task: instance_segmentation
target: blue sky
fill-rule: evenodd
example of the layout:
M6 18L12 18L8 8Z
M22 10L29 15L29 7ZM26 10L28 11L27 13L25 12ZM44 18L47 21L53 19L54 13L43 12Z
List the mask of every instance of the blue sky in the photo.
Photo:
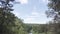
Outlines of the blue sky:
M44 24L48 21L52 19L46 17L45 12L48 8L47 6L48 0L17 0L16 1L21 3L19 4L15 4L13 8L14 8L14 9L13 13L18 17L24 20L24 23L37 24Z

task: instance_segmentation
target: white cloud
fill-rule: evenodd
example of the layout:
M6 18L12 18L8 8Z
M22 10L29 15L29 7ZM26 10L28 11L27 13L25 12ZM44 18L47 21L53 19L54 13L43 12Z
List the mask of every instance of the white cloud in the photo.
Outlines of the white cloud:
M42 2L46 3L50 2L47 0L42 0Z
M36 12L38 11L34 8L36 7L34 7L30 15L29 15L24 19L25 23L34 23L38 22L39 23L36 19L38 19L39 16L40 18L39 13L40 12Z
M22 4L27 4L28 2L28 0L17 0Z
M31 15L27 16L27 18L25 18L25 23L35 23L37 18L39 17L39 13L38 12L36 13L37 12L32 12Z
M32 15L36 15L35 16L40 14L37 12L32 12Z
M43 17L46 15L43 13L39 13L35 6L35 8L33 7L33 9L32 11L31 14L28 14L26 15L24 14L24 16L23 17L21 17L21 13L20 12L13 11L13 13L20 18L20 17L25 20L24 21L25 23L30 23L30 24L42 24L42 23L45 23L45 21L42 20ZM42 18L41 18L42 17Z
M45 17L44 16L46 15L44 13L41 13L39 14L39 12L38 11L33 11L31 12L31 15L28 15L24 20L24 22L29 24L45 24L47 20L44 21L44 20L43 20ZM41 17L43 17L41 18ZM44 18L42 19L42 18Z
M25 19L25 23L29 23L30 21L30 23L34 21L35 18L31 17L29 17Z

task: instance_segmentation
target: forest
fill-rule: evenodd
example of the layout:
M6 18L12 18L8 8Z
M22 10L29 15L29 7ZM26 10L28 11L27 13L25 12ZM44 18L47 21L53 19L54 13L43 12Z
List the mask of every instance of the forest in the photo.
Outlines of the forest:
M0 34L60 34L60 0L49 0L47 1L51 1L47 4L49 8L49 9L45 11L47 12L45 12L47 16L45 17L50 18L54 18L52 20L45 24L25 24L23 20L24 19L18 18L16 15L15 17L15 13L14 15L11 11L15 11L14 10L13 8L12 10L13 4L10 4L11 1L12 3L16 0L4 0L6 1L0 0Z

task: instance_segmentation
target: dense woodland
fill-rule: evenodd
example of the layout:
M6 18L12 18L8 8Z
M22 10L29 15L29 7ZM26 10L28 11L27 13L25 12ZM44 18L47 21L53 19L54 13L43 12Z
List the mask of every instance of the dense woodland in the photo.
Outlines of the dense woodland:
M48 4L49 9L46 11L46 14L48 18L51 17L49 18L54 18L46 24L24 24L23 20L14 15L11 11L15 10L13 8L12 10L13 4L11 4L8 2L12 2L13 3L15 1L13 0L5 0L7 1L0 0L1 4L0 5L0 34L30 34L28 33L37 34L60 34L60 0L49 0L50 2Z

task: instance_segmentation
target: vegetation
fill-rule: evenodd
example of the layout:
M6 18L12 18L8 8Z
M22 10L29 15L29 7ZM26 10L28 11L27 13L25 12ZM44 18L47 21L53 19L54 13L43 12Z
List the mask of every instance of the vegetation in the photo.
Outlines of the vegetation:
M50 31L52 28L52 34L60 34L59 31L60 33L60 26L59 28L60 24L60 16L59 18L60 14L60 0L48 0L51 2L48 3L48 7L49 7L48 11L46 11L47 16L49 17L53 17L53 21L49 23Z
M17 18L13 13L10 12L14 10L12 9L13 5L14 4L9 3L12 2L13 3L14 0L9 0L3 1L5 0L0 0L1 4L0 7L1 5L0 10L0 34L27 34L26 30L25 32L24 30L25 30L23 26L23 22L22 19Z
M59 18L60 14L60 0L49 0L50 2L49 1L48 6L49 8L47 12L46 10L47 17L53 17L53 20L48 22L48 24L24 24L22 19L20 19L14 15L11 11L13 11L12 6L13 8L13 4L8 3L10 2L14 3L12 2L16 0L5 0L7 1L0 0L1 4L0 7L1 5L0 10L0 34L30 34L28 33L37 34L60 34L60 16Z

